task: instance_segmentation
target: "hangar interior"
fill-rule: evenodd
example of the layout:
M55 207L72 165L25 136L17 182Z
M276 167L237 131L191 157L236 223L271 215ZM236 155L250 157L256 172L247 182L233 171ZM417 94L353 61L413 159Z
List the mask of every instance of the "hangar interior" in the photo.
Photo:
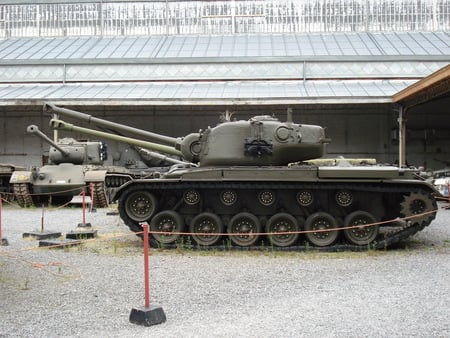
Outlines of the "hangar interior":
M221 113L231 111L235 119L246 119L254 115L274 115L284 121L288 107L292 109L294 122L323 125L332 141L327 147L326 158L335 156L374 158L379 162L398 163L402 137L406 141L405 162L409 165L422 166L428 169L438 169L450 165L450 96L449 92L450 34L440 29L426 31L416 31L288 32L248 32L244 33L101 36L6 37L0 40L0 163L11 163L28 167L42 165L46 159L47 144L26 132L27 125L34 124L50 137L53 133L48 124L51 117L42 112L43 103L48 102L112 121L171 136L181 136L218 124ZM114 141L107 141L110 154L118 153L127 147ZM59 132L58 137L93 138L79 133ZM419 91L411 89L419 82L424 84ZM67 119L72 123L88 126L85 122ZM401 132L400 115L407 128ZM436 73L440 75L439 81L434 81Z

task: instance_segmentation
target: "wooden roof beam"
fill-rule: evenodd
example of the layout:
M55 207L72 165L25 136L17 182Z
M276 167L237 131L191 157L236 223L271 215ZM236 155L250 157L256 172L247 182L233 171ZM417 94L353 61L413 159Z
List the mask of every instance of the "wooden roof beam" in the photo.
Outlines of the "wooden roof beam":
M450 64L437 71L397 93L392 96L394 103L407 103L406 106L409 106L422 103L436 97L449 93L450 73ZM416 104L407 104L413 102Z

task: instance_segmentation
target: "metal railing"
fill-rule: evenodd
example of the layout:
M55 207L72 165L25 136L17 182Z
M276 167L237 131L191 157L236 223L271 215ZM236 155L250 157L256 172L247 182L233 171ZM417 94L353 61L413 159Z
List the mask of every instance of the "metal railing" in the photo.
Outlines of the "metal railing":
M161 35L273 33L382 31L450 31L450 1L446 0L265 0L191 1L156 0L152 1L103 0L81 1L48 0L44 1L0 1L0 37L100 36Z

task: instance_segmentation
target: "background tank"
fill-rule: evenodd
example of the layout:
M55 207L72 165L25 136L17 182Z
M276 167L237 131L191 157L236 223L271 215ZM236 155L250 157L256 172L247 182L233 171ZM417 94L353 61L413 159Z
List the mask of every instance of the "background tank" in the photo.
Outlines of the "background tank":
M57 204L69 202L73 196L78 195L86 185L85 172L91 168L97 168L97 166L101 166L107 157L106 145L102 142L77 141L71 138L63 138L56 143L51 140L34 125L29 125L26 131L38 136L51 145L49 151L49 163L41 167L33 167L31 171L17 170L11 175L10 182L13 188L16 199L19 205L23 207L50 201Z
M7 199L5 200L11 201L15 198L14 197L13 191L10 184L10 180L12 175L14 171L19 170L23 170L27 169L24 167L13 165L15 164L0 163L0 194L2 194L2 198Z
M170 149L177 149L185 160L197 162L200 166L177 165L166 171L147 179L134 179L121 186L117 192L120 216L132 231L142 232L141 222L149 222L154 245L175 245L188 239L180 237L182 232L192 232L190 241L202 246L233 245L247 247L266 245L306 248L312 246L329 250L366 247L383 248L409 237L429 224L435 217L436 204L433 186L421 179L418 170L373 164L366 161L348 161L340 159L325 162L308 160L323 156L325 143L329 142L322 127L293 123L289 113L285 123L264 114L245 121L231 121L228 117L216 126L182 137L171 140ZM156 143L159 136L154 134L153 139ZM227 233L226 239L217 234Z
M133 137L133 140L154 141L157 137L159 143L165 145L174 146L177 142L176 138L164 136L160 136L150 132L95 117L91 115L50 104L44 104L44 113L51 114L56 120L61 116L68 117L77 121L81 121L106 133L101 136L105 139L117 141L113 136L121 136L128 135ZM131 170L144 170L149 168L173 165L173 161L167 160L167 155L162 156L160 153L156 153L148 150L148 147L144 147L133 144L130 138L131 142L126 143L125 147L111 154L112 163L116 166L122 166ZM98 137L91 128L88 134ZM86 133L84 130L82 133Z
M72 138L62 138L56 144L39 130L37 126L32 125L27 128L28 132L36 135L51 145L49 152L49 162L46 166L32 168L30 172L22 171L18 172L11 176L11 181L19 206L29 206L42 201L47 201L50 196L53 202L66 203L74 196L79 194L82 188L93 187L93 206L105 208L119 186L132 179L151 176L156 171L156 167L136 166L136 162L131 160L122 166L103 164L107 159L107 148L105 142L93 141L78 141ZM157 153L146 150L151 149L163 150L174 155L180 155L180 152L170 147L149 142L79 127L77 131L129 144L138 147L144 156L150 157L166 164L181 164L185 162ZM61 130L64 122L52 119L51 126L59 125ZM71 124L66 124L66 130L72 131L78 127ZM158 172L166 168L158 167ZM123 155L122 160L127 159ZM90 193L89 189L85 193Z

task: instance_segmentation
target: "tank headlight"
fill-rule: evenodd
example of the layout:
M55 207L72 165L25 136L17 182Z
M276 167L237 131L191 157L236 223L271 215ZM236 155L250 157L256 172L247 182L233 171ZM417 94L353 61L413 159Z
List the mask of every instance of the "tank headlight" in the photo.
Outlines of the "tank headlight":
M46 176L44 173L39 173L38 177L40 180L44 180Z

